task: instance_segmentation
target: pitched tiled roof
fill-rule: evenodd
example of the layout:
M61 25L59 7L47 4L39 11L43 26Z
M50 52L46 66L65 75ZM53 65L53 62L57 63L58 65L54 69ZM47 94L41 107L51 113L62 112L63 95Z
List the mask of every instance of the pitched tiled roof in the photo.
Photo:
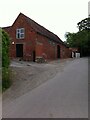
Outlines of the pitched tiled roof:
M18 17L20 16L24 16L25 19L30 26L38 33L44 36L45 36L51 40L58 43L62 44L67 47L67 45L56 35L48 30L44 27L37 23L36 22L25 15L21 13L20 13ZM2 29L6 29L8 32L10 30L11 26L9 27L5 27ZM17 20L16 18L15 22ZM13 25L15 23L14 21Z
M64 44L64 42L56 35L45 28L37 23L33 20L21 13L20 14L20 15L24 15L24 16L26 20L35 31L40 34L45 36L54 41L58 43Z
M6 30L8 32L10 30L11 26L7 26L9 27L2 27L2 29Z

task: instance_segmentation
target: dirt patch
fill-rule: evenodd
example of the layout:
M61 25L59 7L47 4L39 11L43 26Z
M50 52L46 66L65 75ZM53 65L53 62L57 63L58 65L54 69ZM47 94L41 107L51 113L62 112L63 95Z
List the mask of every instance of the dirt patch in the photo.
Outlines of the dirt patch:
M33 63L21 61L12 61L11 64L10 68L11 68L12 73L11 78L12 82L12 86L6 91L3 94L3 103L11 101L14 99L15 99L20 96L28 92L36 87L37 87L43 83L53 78L58 72L62 72L63 71L65 66L72 61L74 60L72 59L67 59L63 60L58 60L43 64Z

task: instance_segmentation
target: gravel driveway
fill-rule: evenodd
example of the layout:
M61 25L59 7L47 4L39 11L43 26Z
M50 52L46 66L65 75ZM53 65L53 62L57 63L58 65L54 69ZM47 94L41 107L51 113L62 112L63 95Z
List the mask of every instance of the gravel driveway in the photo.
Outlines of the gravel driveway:
M53 78L58 72L62 72L65 66L74 61L76 59L74 59L68 58L70 59L58 60L52 61L48 63L41 63L41 64L30 62L20 61L14 60L12 61L10 66L12 73L11 78L12 82L12 86L7 90L3 93L3 104L7 103L8 102L12 101L18 97L19 97L28 92L36 87L37 87L48 80Z

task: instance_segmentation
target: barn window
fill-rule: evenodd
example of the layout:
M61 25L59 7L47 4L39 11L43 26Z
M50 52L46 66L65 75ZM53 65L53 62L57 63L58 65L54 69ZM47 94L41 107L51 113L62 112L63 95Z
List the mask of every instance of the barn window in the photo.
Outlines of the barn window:
M25 37L25 29L23 28L18 28L20 29L16 29L16 38L19 39L24 39Z

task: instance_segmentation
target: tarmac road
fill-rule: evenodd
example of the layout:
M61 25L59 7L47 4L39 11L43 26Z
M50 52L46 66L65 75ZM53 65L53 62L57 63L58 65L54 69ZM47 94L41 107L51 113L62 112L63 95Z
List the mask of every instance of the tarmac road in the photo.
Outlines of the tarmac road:
M72 62L65 67L62 72L60 72L53 78L49 80L43 84L29 92L22 96L21 96L13 101L6 105L3 105L3 118L88 118L88 59L86 58L79 58L81 59L77 59Z

